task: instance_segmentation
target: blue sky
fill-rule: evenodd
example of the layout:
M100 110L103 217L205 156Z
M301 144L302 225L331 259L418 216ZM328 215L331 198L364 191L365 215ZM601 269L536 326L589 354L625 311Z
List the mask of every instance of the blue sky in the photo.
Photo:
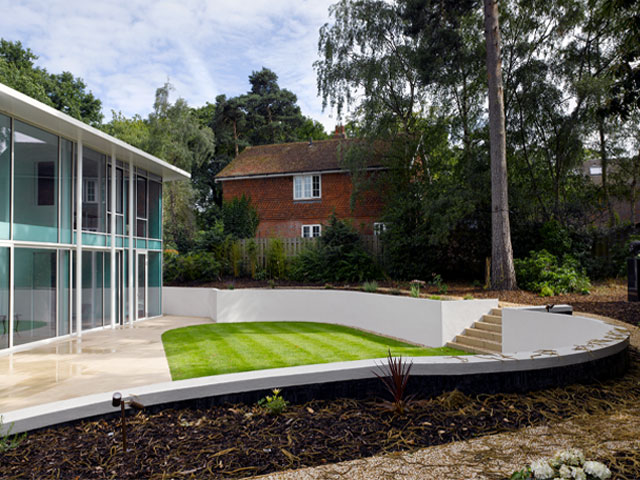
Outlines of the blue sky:
M37 64L54 73L68 71L84 79L89 89L102 100L105 120L110 120L112 109L130 116L137 113L145 117L151 110L156 89L169 79L175 89L171 98L183 97L191 106L199 106L221 94L233 96L249 91L248 75L266 66L278 74L280 87L294 91L304 114L322 122L330 132L336 123L330 111L322 112L321 101L317 96L316 77L312 65L317 58L318 29L329 20L327 8L337 0L109 0L0 0L0 36L8 40L20 41L40 57Z

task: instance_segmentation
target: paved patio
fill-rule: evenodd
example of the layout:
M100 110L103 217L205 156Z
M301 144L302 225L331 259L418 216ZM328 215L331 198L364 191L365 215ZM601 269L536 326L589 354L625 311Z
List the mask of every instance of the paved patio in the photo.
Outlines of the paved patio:
M159 318L142 321L134 325L84 333L82 338L73 337L29 350L0 356L0 413L36 405L80 396L109 391L124 391L128 388L143 385L171 381L170 373L160 337L165 331L181 327L212 322L206 318L165 316Z

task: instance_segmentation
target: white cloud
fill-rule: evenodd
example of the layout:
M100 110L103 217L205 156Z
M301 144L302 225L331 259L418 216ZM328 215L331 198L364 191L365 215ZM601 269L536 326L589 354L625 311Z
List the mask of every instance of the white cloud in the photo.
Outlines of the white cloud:
M214 100L217 94L238 95L249 90L248 75L264 66L278 73L280 86L297 94L303 113L322 122L329 131L334 125L327 112L321 113L321 100L317 97L315 73L311 65L317 58L318 29L328 20L328 7L336 0L212 0L115 0L96 2L81 0L0 0L0 35L9 40L19 40L41 57L38 64L53 72L69 71L85 80L90 90L103 101L105 116L110 119L110 109L119 110L128 116L138 113L144 116L151 110L156 89L169 78L175 88L174 96L182 96L194 107Z

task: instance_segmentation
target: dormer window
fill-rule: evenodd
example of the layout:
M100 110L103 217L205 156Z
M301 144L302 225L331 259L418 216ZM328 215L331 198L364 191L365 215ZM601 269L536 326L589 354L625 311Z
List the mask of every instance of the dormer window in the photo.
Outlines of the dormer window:
M321 198L321 186L320 175L303 175L299 176L294 176L294 200L300 200L317 199Z

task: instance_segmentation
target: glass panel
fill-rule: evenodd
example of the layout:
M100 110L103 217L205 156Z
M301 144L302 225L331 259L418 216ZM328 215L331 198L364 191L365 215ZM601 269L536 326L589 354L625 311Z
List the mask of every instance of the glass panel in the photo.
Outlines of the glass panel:
M57 307L56 292L57 276L56 269L57 256L55 250L47 250L15 248L15 259L14 282L15 287L14 298L15 305L14 324L14 345L19 345L56 336L56 317Z
M150 317L161 315L162 311L161 304L161 292L162 282L161 259L161 254L156 252L149 252L148 255L149 260L148 261L148 313Z
M146 220L137 219L137 224L136 235L139 237L146 237L146 228L147 224Z
M82 299L82 326L83 330L103 326L103 252L96 252L86 251L82 253L82 282L83 286Z
M111 272L110 268L111 262L111 253L104 253L104 286L103 290L104 294L103 300L104 310L104 316L103 325L111 325Z
M82 209L83 225L83 231L106 232L106 156L87 148L83 148L83 205Z
M14 197L14 238L20 240L29 240L56 243L58 238L57 177L58 147L58 137L16 120L14 139L15 153L14 166L15 170L14 181L15 192Z
M124 299L123 297L124 311L124 318L125 322L129 322L129 287L130 289L128 271L129 273L129 252L124 250L123 255L123 291Z
M136 184L136 213L138 218L147 218L147 210L146 203L147 199L146 184L146 179L142 177L138 176Z
M123 214L123 170L118 168L116 170L116 213Z
M149 207L148 230L148 234L149 238L160 239L161 237L161 215L162 207L161 184L153 181L149 181Z
M125 175L124 182L124 190L123 194L124 200L123 198L124 206L124 234L127 235L129 234L129 216L130 210L128 202L129 194L129 177Z
M107 236L99 234L83 233L82 238L83 245L92 246L106 246Z
M149 249L158 250L162 250L162 243L161 241L157 241L149 240L147 243L147 248Z
M9 344L9 280L9 272L10 250L9 248L2 247L0 250L0 326L0 349L8 348Z
M123 300L122 295L124 282L123 284L122 257L122 252L118 251L116 253L116 260L115 269L116 279L115 283L116 293L115 297L116 299L116 316L115 320L116 324L122 324L122 316Z
M10 188L11 184L10 179L11 157L10 146L11 137L10 120L8 116L0 115L0 239L9 239L10 233L9 229L10 221Z
M58 331L58 335L65 335L70 333L70 281L70 252L63 250L59 252L59 270L58 291L59 295L58 306L58 319L59 324Z
M60 230L60 243L71 243L72 227L72 212L73 190L72 166L73 162L73 143L65 139L61 139L61 177L60 181L61 195Z
M121 235L123 234L123 216L121 215L116 215L116 234Z
M146 257L143 253L142 255L138 255L137 270L137 319L146 318L145 292L146 294L146 272L145 265L146 261Z

